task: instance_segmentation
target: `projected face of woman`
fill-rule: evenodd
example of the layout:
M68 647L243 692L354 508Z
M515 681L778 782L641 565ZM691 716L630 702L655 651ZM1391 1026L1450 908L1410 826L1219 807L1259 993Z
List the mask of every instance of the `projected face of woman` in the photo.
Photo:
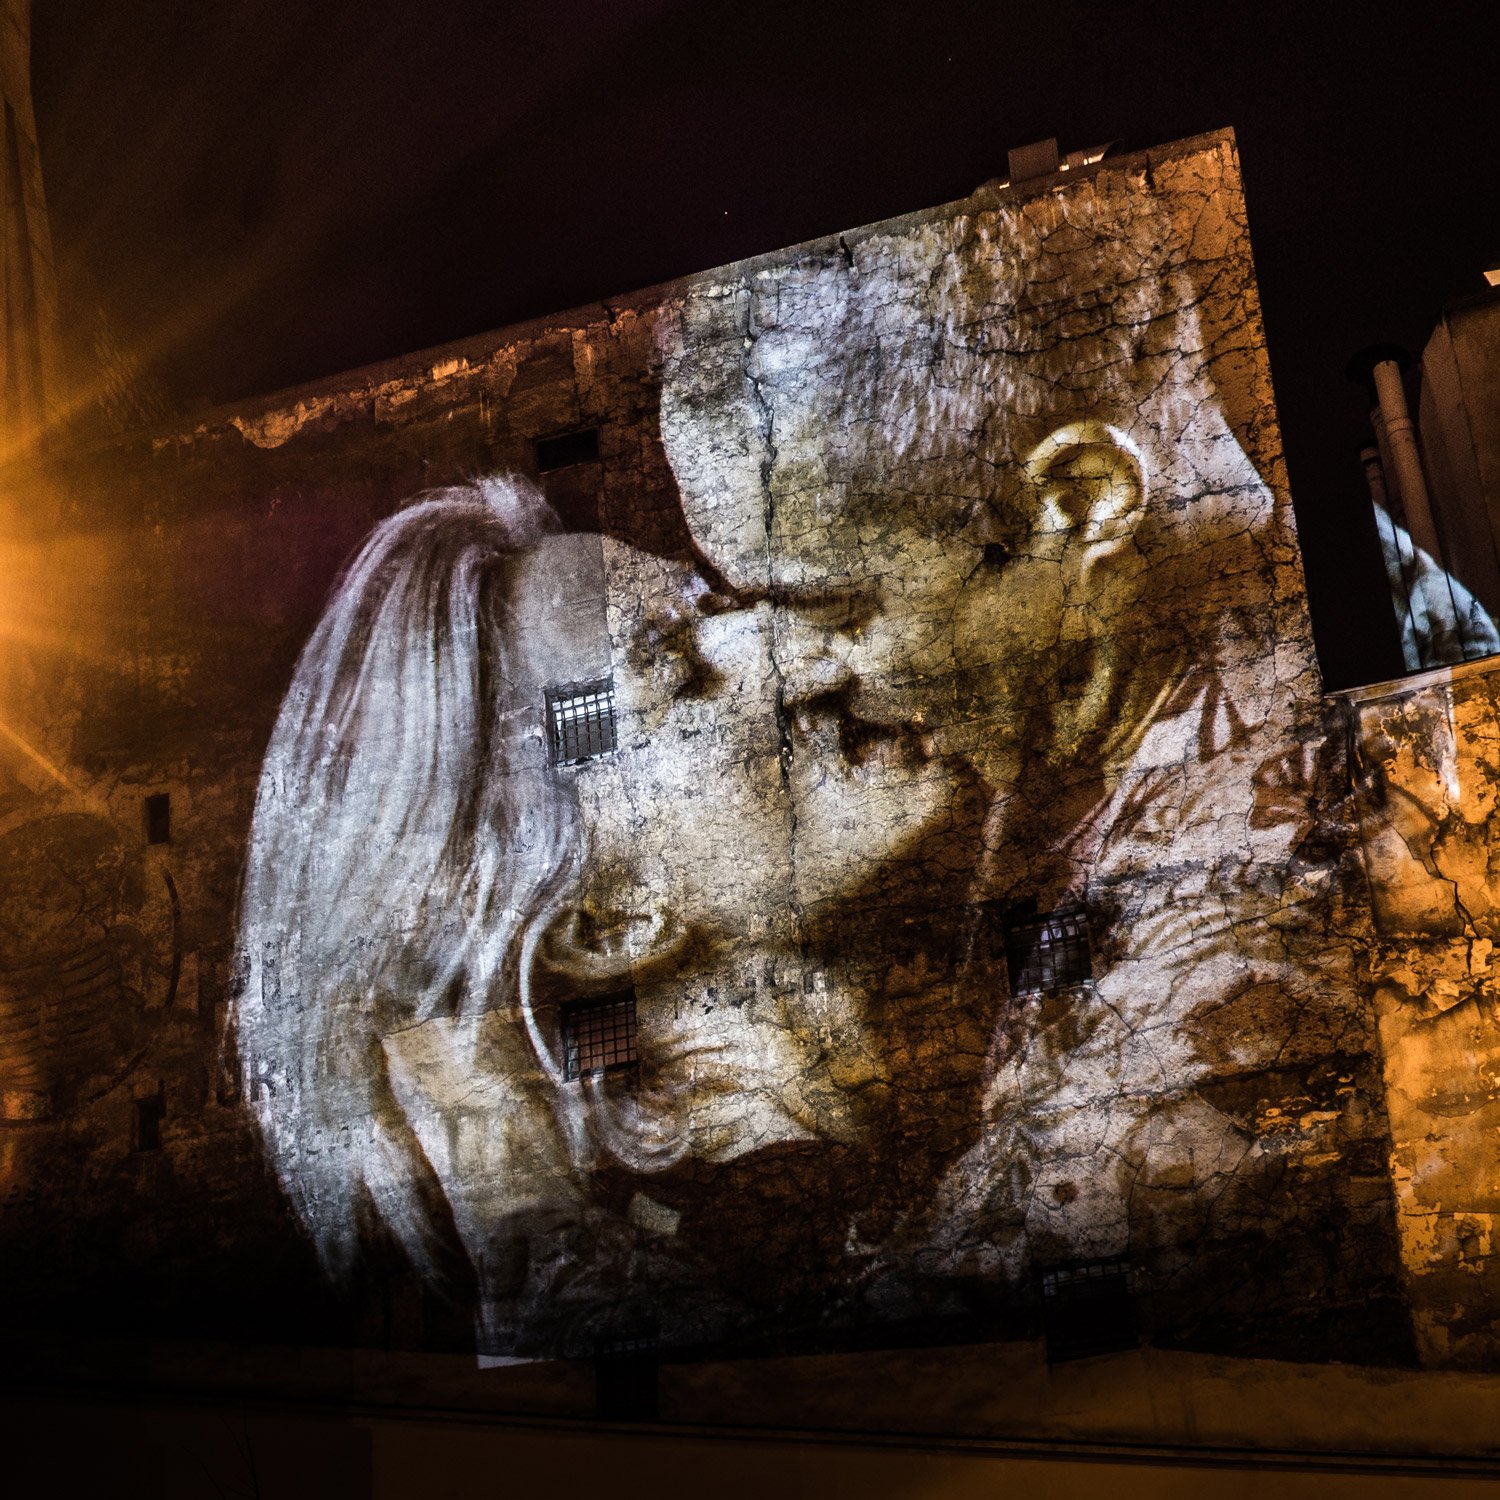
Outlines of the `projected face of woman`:
M834 925L862 963L876 958L866 915L908 877L911 860L952 821L961 792L953 768L933 755L919 724L867 720L851 714L833 656L809 642L795 684L774 658L781 605L765 600L715 598L687 568L605 541L621 749L572 773L592 846L577 916L554 931L543 958L573 996L634 984L643 1068L633 1092L601 1092L595 1122L615 1159L636 1170L659 1170L685 1157L722 1162L777 1143L810 1139L857 1140L869 1127L886 1074L886 1038L877 1035L847 963L820 949L820 935ZM819 635L859 628L843 590L801 597L792 613Z
M577 1150L597 1167L660 1174L686 1160L722 1164L771 1147L826 1141L857 1145L882 1125L891 1050L906 1045L901 1027L883 1026L869 1003L870 971L904 946L888 933L893 895L924 911L939 894L910 895L913 878L932 883L933 841L949 841L965 789L952 767L933 754L918 725L852 718L835 682L787 691L772 660L778 604L715 600L689 569L604 538L620 749L555 774L577 800L587 846L581 887L545 936L533 965L532 1056L520 1017L498 1010L435 1018L385 1038L383 1049L394 1098L440 1182L470 1256L482 1266L511 1226L587 1199ZM551 537L520 562L513 585L511 666L535 721L524 754L542 754L536 710L543 685L588 677L598 669L602 621L581 603L604 596L598 538ZM637 996L639 1079L561 1077L563 1007L629 986ZM932 985L925 960L909 955L882 979L886 1005ZM796 615L846 608L842 598L799 600Z
M594 1203L589 1171L628 1173L631 1192L685 1205L673 1172L686 1163L785 1172L789 1150L809 1172L840 1148L850 1243L887 1234L971 1140L1003 981L976 958L968 925L997 848L1035 852L1073 813L1028 802L1035 828L1006 827L1007 794L1041 741L1048 762L1065 763L1111 709L1126 708L1093 644L1101 617L1128 609L1139 572L1131 539L1145 487L1139 459L1117 432L1093 421L1060 426L974 500L929 471L924 490L897 487L902 466L888 462L881 486L842 479L787 487L767 513L759 486L724 492L715 432L698 411L690 424L668 411L663 424L689 523L735 589L718 595L692 570L608 538L553 537L532 550L516 573L517 671L532 707L532 754L543 754L538 713L544 685L614 673L619 750L555 773L577 804L588 847L580 885L538 949L531 1042L513 1014L430 1021L384 1042L394 1095L439 1178L476 1267L494 1262L505 1236ZM631 987L637 1000L639 1077L562 1078L564 1007ZM782 455L812 449L826 425L817 385L777 408ZM1060 702L1048 687L1075 656L1094 674Z

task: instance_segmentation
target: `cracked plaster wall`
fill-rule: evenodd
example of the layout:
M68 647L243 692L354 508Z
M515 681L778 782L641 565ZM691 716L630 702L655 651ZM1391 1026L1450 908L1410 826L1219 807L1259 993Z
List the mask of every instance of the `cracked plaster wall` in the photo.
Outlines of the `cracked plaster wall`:
M1477 666L1345 696L1377 938L1373 959L1404 1267L1422 1357L1435 1365L1490 1366L1495 1360L1500 1269L1494 1238L1500 1218L1500 1047L1496 1027L1496 944L1500 939L1500 851L1494 833L1500 739L1493 665Z
M1232 141L1215 136L1017 194L990 187L959 203L100 450L56 457L16 518L6 699L8 830L90 810L179 893L163 959L194 982L110 1013L127 1034L99 1090L51 1093L7 1126L6 1268L16 1294L59 1307L77 1294L45 1261L60 1240L89 1244L99 1303L130 1291L179 1328L252 1325L418 1343L465 1336L359 1216L375 1264L353 1314L328 1312L303 1231L260 1171L255 1119L282 1121L279 1178L329 1222L359 1206L369 1152L399 1137L446 1215L450 1262L498 1347L587 1349L649 1321L669 1341L830 1336L873 1327L1032 1329L1036 1269L1080 1257L1129 1256L1147 1329L1159 1342L1235 1352L1391 1360L1407 1354L1382 1093L1363 966L1369 922L1311 652ZM423 487L533 468L535 438L597 426L601 457L542 480L573 536L521 614L539 630L560 610L595 632L568 670L609 662L621 710L619 751L562 773L591 842L577 905L595 934L622 927L639 1004L642 1076L634 1094L602 1084L568 1107L580 1133L517 1165L505 1129L540 1097L536 1058L420 1026L386 1050L397 1100L349 1118L307 1091L294 1014L265 1053L242 1040L238 1079L220 1041L235 972L234 911L260 761L287 681L345 560L375 525ZM1050 994L1010 995L1002 924L1026 902L1088 909L1094 978ZM130 1103L157 1088L166 1101L159 1154L132 1152ZM172 793L174 843L141 849L140 796ZM642 917L692 933L669 963L629 930ZM537 681L529 743L543 744ZM0 1066L26 1092L16 1050Z

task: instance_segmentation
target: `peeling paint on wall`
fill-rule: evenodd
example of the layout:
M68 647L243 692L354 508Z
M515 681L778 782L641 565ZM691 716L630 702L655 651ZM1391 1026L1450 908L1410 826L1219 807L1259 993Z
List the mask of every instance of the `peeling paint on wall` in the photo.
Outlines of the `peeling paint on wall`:
M1493 664L1480 664L1346 695L1361 803L1364 850L1378 937L1373 953L1375 1003L1381 1034L1403 1259L1421 1355L1430 1364L1486 1367L1496 1359L1500 1278L1493 1237L1500 1200L1500 1044L1495 997L1500 911L1496 875L1500 857L1494 830L1500 745Z

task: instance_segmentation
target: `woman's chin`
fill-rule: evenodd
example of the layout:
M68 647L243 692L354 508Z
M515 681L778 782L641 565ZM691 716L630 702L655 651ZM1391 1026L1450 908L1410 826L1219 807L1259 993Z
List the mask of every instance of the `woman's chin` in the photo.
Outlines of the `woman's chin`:
M700 950L710 946L705 936L671 911L657 906L644 906L638 910L611 909L597 912L584 907L573 908L555 922L542 941L541 960L544 968L581 995L647 982L678 971L700 959Z

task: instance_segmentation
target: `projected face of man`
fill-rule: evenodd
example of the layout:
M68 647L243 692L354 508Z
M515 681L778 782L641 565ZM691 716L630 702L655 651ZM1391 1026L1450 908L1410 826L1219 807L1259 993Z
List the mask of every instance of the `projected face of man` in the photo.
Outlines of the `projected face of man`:
M692 533L733 587L728 596L609 543L623 742L618 766L579 777L597 857L587 907L624 916L655 949L630 968L641 1010L643 1087L598 1117L619 1122L610 1149L638 1170L665 1170L685 1156L723 1164L791 1141L841 1141L900 1168L900 1189L868 1188L908 1208L923 1197L922 1177L972 1141L1003 981L974 954L973 902L1039 888L1038 868L1100 798L1106 761L1128 746L1162 687L1131 639L1129 613L1145 567L1136 539L1146 486L1141 458L1126 435L1098 420L995 419L992 393L975 385L976 438L946 449L927 432L903 436L899 399L880 390L880 348L864 329L840 340L839 266L801 286L807 316L718 352L688 345L664 385L662 431Z
M983 848L932 820L921 858L898 874L908 901L923 881L951 893L954 861L995 897L1023 876L1045 886L1033 855L1068 835L1102 795L1104 774L1147 721L1168 677L1159 645L1143 650L1137 604L1146 561L1138 545L1147 484L1142 454L1122 430L1093 418L1063 421L1047 406L1045 372L1016 361L1005 371L1019 410L1006 412L997 400L995 369L958 371L942 402L933 393L919 314L908 328L846 326L847 279L842 261L758 292L781 320L702 359L689 350L667 381L662 428L690 527L708 554L763 617L771 698L795 730L787 745L786 788L798 831L791 872L794 901L831 931L846 920L854 867L890 898L889 858L901 845L902 809L913 790L970 766L988 808ZM922 762L895 765L879 780L861 769L862 755L892 735L921 747Z

